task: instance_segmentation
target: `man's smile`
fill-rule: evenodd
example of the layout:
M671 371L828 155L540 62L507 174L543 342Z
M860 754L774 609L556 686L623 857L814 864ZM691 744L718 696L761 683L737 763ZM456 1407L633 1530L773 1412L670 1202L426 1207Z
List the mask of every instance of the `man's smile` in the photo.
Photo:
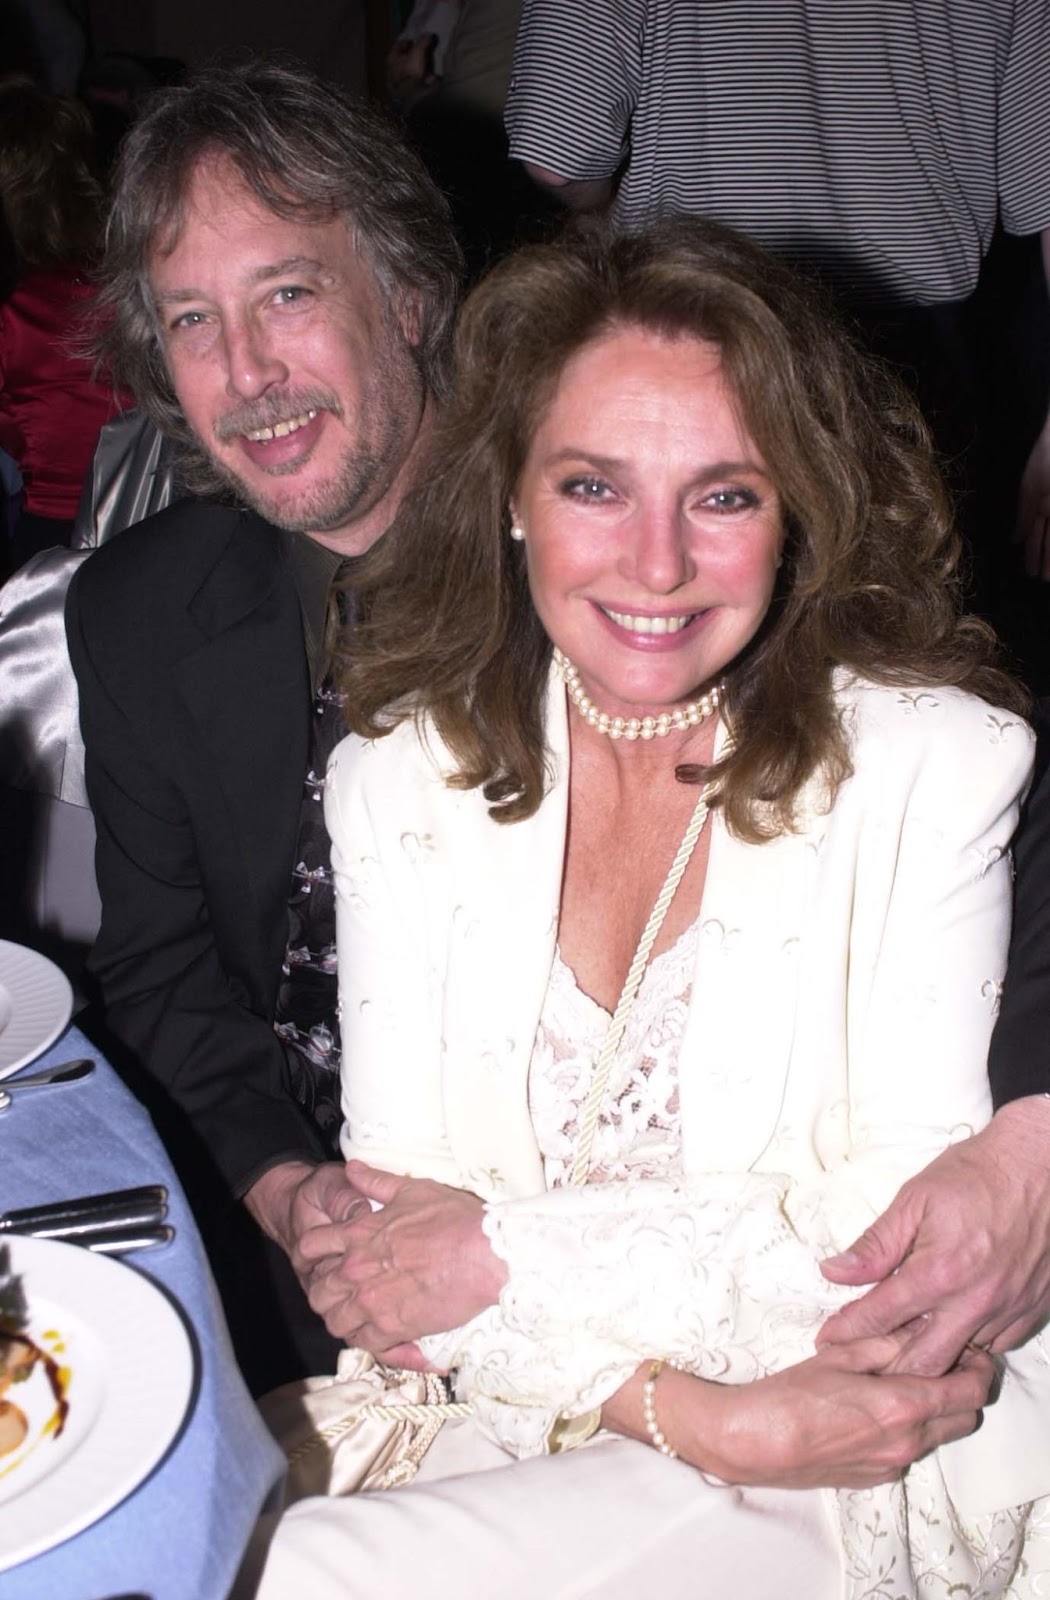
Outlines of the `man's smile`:
M282 438L303 428L317 416L317 410L309 410L301 415L278 422L271 427L263 427L245 433L245 438L252 442L267 442L275 438Z

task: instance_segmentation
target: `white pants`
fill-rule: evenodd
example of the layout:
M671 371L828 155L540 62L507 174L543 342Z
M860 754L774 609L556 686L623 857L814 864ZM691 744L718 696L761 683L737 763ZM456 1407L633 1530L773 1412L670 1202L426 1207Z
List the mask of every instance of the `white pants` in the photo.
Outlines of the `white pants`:
M257 1592L259 1600L592 1600L785 1600L842 1600L843 1578L834 1496L822 1491L747 1490L708 1484L695 1470L635 1442L604 1434L574 1453L519 1462L487 1443L470 1420L445 1425L411 1485L336 1499L306 1498L287 1510L276 1525ZM248 1600L256 1581L247 1571L230 1600Z

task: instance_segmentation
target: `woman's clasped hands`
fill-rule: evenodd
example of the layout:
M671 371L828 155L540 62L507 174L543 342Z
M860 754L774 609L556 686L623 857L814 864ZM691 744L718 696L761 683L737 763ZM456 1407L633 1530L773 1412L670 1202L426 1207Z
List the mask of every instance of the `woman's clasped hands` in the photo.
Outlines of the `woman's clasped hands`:
M314 1263L308 1300L333 1336L383 1358L390 1365L426 1367L413 1341L424 1335L457 1328L497 1301L507 1275L505 1264L494 1254L482 1228L484 1202L468 1192L436 1182L392 1175L353 1159L345 1169L351 1186L375 1207L346 1221L312 1228L299 1240L301 1256Z

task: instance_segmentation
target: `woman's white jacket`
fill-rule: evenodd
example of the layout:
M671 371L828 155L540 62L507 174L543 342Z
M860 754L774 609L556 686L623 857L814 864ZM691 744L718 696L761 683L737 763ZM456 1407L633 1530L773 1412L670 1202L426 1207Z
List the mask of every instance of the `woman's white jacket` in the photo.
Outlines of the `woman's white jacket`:
M569 738L564 690L553 682L548 699L551 788L535 816L514 826L493 823L481 794L448 787L451 759L435 733L407 722L375 743L348 737L332 756L325 799L336 877L343 1057L344 1151L383 1167L469 1188L489 1201L486 1231L512 1270L501 1304L461 1333L454 1357L492 1432L520 1454L543 1449L551 1415L598 1404L644 1356L677 1356L705 1375L739 1382L806 1357L819 1322L843 1297L822 1280L815 1262L851 1241L885 1206L905 1179L990 1117L985 1058L1006 962L1011 888L1009 846L1033 753L1026 723L955 690L888 689L843 678L836 693L852 746L853 773L829 808L819 781L806 789L796 831L756 847L734 838L714 811L697 962L679 1061L683 1178L547 1193L528 1108L528 1064L553 960L566 839ZM993 1512L1050 1493L1050 1369L1037 1341L1018 1354L980 1431L937 1455L954 1501L973 1513ZM630 860L609 860L609 872L630 872Z

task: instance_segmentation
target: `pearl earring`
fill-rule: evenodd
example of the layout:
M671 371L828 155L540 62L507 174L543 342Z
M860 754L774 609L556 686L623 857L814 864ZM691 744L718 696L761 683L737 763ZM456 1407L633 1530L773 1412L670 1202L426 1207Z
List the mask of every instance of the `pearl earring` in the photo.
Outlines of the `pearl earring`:
M517 542L524 542L526 537L525 529L515 522L510 528L510 538Z

